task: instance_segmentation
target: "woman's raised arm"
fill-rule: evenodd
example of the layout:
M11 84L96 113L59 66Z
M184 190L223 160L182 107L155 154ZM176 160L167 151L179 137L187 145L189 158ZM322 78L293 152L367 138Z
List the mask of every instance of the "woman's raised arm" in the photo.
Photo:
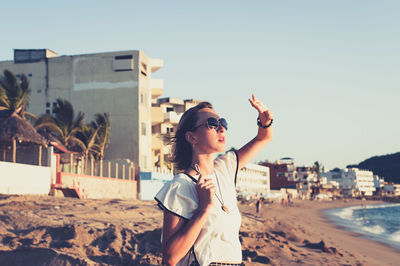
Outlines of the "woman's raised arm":
M273 123L273 115L271 111L267 109L267 107L260 101L253 94L249 101L252 106L258 111L260 121L257 136L237 151L238 158L239 164L239 170L243 167L248 163L272 140L273 136L272 121Z

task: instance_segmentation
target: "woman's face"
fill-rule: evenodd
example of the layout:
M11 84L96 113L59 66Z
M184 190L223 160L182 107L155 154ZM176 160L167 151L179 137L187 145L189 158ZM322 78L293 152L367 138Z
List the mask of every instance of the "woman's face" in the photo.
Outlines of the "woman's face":
M207 119L211 117L215 118L218 120L220 119L217 113L213 109L207 108L203 108L197 112L197 121L195 127L196 128L193 132L193 140L195 144L194 148L195 152L200 153L207 153L224 152L226 147L225 139L225 135L226 129L220 125L215 129L207 127Z

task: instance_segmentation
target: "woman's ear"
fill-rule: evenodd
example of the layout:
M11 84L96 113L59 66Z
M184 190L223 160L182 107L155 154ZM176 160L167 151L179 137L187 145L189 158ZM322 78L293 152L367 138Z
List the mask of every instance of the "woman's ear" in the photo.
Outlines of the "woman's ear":
M185 134L185 137L188 142L193 145L194 143L195 145L196 139L194 135L193 132L189 131L188 130Z

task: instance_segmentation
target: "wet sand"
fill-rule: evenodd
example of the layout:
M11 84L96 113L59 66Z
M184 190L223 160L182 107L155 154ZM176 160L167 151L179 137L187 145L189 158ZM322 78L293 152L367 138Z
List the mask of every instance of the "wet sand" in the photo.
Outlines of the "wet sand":
M154 202L148 201L110 199L106 200L60 198L45 196L30 196L0 195L0 265L157 265L161 264L160 239L162 220L162 213ZM361 201L354 200L348 203L342 201L324 202L301 201L285 206L278 204L263 205L259 217L255 216L255 206L251 204L240 204L242 215L242 225L240 236L242 243L244 262L248 265L370 265L396 265L400 258L400 252L381 243L365 239L354 233L346 231L334 225L324 217L322 211L326 209L361 204Z

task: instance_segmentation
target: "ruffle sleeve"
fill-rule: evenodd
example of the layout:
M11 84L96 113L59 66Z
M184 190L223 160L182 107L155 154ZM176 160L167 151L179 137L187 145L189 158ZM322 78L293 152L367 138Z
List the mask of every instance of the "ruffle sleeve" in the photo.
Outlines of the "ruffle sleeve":
M238 157L236 151L229 151L229 152L216 158L215 163L219 168L223 168L227 175L232 177L232 179L236 185L237 174L239 169L238 168L239 164Z
M185 219L189 219L193 216L195 211L198 207L198 197L197 193L193 184L181 178L175 178L172 180L165 184L160 190L155 197L159 207L163 210L166 210L176 215Z

